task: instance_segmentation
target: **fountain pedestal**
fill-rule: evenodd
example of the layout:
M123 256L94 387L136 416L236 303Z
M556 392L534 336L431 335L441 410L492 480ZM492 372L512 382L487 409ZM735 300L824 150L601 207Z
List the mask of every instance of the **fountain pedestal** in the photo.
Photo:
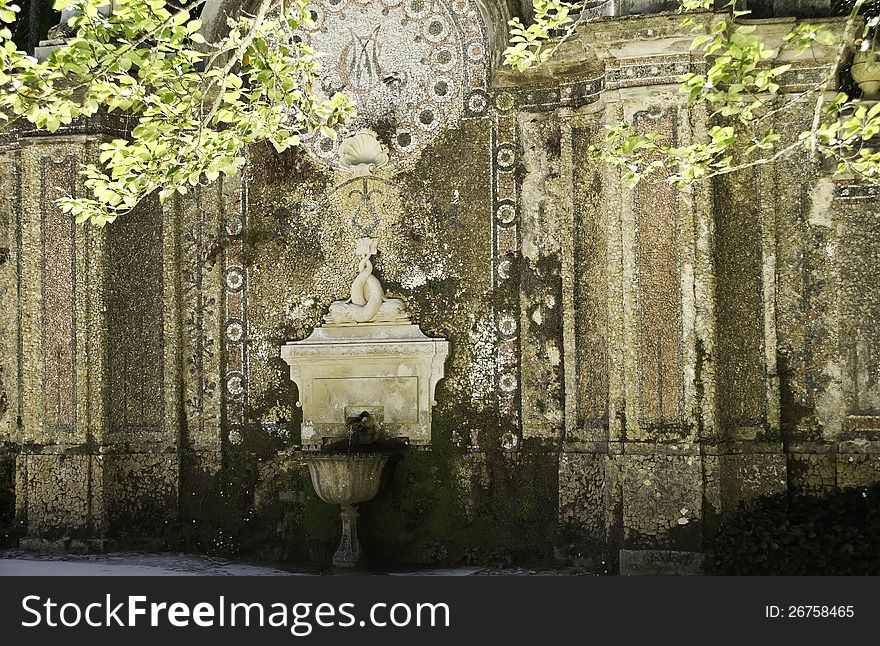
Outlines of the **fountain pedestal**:
M360 561L361 549L357 534L357 524L358 514L356 505L374 498L379 490L384 469L390 456L382 453L316 453L306 455L305 460L308 466L312 483L318 496L325 502L332 505L340 505L342 531L339 545L333 557L333 565L339 567L354 567Z
M325 442L347 438L349 419L366 411L376 419L385 437L403 440L414 446L426 446L431 444L431 418L435 387L444 374L444 364L449 351L449 343L444 339L426 337L417 325L412 324L402 301L386 297L378 278L372 274L371 257L378 252L378 238L359 238L356 242L359 272L352 285L350 298L345 301L335 301L331 304L323 326L316 328L307 339L286 343L281 349L281 357L290 367L290 376L299 388L299 404L303 411L301 442L304 450L320 450Z
M340 512L342 523L342 527L340 543L333 557L333 565L337 567L353 567L359 562L361 555L361 550L357 532L357 520L359 515L356 509L353 505L342 505Z

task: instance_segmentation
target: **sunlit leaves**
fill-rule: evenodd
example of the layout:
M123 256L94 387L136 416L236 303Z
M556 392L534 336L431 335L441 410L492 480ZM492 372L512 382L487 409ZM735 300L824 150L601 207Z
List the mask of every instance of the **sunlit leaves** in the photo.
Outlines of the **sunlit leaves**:
M706 65L680 76L679 83L691 106L696 106L708 116L709 128L695 143L676 147L656 134L637 132L630 123L620 122L609 125L604 144L590 149L595 157L620 170L625 181L632 186L644 177L661 171L667 180L681 187L697 180L737 171L748 166L761 165L806 147L810 152L835 160L839 172L849 172L880 181L880 153L875 152L880 134L880 103L869 107L842 93L829 102L824 94L833 78L833 64L828 76L807 90L790 94L781 92L782 79L791 69L791 64L773 64L785 50L797 56L817 46L839 60L848 49L861 49L860 60L871 62L880 60L873 44L880 18L870 16L861 27L855 19L866 0L853 0L843 35L819 24L798 21L773 49L759 37L756 25L742 20L750 12L737 9L734 0L680 0L680 13L719 11L723 13L686 16L681 24L696 31L690 49L701 53ZM527 28L516 23L506 62L519 70L542 63L553 52L545 47L551 24L536 7L536 23ZM816 106L812 128L795 141L784 142L772 124L800 103Z
M682 0L680 3L680 11L691 11L710 10L715 0Z
M295 35L300 26L310 22L305 0L286 1L283 11L270 12L273 0L264 0L255 15L228 19L228 34L218 42L206 43L199 19L192 19L190 11L205 0L192 0L177 9L163 0L115 0L110 16L99 11L109 0L73 0L78 10L70 23L76 35L41 64L14 49L8 30L0 31L0 117L8 122L20 117L49 132L101 110L126 113L137 118L130 137L101 144L98 163L83 168L84 183L92 196L62 200L62 208L81 222L90 221L101 226L130 211L145 197L156 192L161 200L238 171L245 162L245 146L267 140L280 152L299 143L303 135L314 130L330 133L354 113L352 103L341 93L327 99L314 95L319 67L315 53ZM13 11L7 0L0 0L0 8ZM59 0L55 6L66 7L72 0Z
M564 0L532 0L535 13L534 21L527 28L517 16L509 21L510 33L509 45L504 52L504 63L515 69L522 71L547 60L552 54L553 50L546 47L552 41L560 42L568 38L576 28L577 23L571 14L579 12L585 2L568 2Z

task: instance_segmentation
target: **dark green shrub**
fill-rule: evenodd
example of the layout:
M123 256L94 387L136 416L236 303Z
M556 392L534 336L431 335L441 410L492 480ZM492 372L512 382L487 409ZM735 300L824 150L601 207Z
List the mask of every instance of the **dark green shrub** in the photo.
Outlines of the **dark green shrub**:
M822 497L787 497L783 495L765 497L743 509L723 524L719 534L710 547L707 562L708 573L730 575L880 575L880 484L867 488L849 489Z

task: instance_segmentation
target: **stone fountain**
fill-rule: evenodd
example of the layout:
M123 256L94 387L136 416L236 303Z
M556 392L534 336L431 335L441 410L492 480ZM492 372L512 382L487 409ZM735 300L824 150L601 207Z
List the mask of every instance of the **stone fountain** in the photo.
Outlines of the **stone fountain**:
M431 440L431 414L436 384L443 377L448 341L428 337L412 322L401 299L387 298L378 278L373 273L371 257L378 252L378 238L358 238L354 244L359 268L348 299L332 302L322 324L307 339L282 345L281 356L290 367L290 377L298 386L303 413L302 446L315 491L325 503L341 506L342 538L332 563L343 568L356 565L361 554L356 530L357 504L372 499L378 492L391 454L387 447L429 448ZM368 178L372 170L387 163L387 155L371 131L362 131L340 144L341 163L356 177Z

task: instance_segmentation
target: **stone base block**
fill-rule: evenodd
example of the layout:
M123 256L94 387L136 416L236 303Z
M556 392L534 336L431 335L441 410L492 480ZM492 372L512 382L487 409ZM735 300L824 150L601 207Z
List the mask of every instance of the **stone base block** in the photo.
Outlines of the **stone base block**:
M559 460L559 514L560 524L567 529L570 536L586 543L596 545L605 543L608 534L606 515L608 500L606 480L606 468L607 456L601 454L579 453L563 453Z
M705 462L706 498L717 513L723 518L730 518L742 508L747 507L762 496L784 493L787 489L788 467L786 455L781 453L743 453L711 456Z
M826 495L834 491L836 480L836 470L835 457L832 453L822 454L793 454L788 454L788 475L790 492L797 495L812 495L817 496Z
M838 454L836 467L838 488L843 489L857 487L868 487L880 481L880 455L862 454Z
M112 535L134 532L142 533L147 536L154 534L164 521L174 521L178 515L178 509L180 469L179 459L176 453L118 453L104 455L104 490L108 529Z
M106 529L103 488L103 456L81 453L48 452L39 454L20 454L17 459L16 488L16 508L17 516L26 520L28 537L54 540L72 536L83 539L102 537Z
M19 540L19 548L26 551L59 554L88 554L103 553L107 551L108 543L105 539L91 539L87 540L73 539L67 537L53 540L31 537L26 537Z
M624 546L634 549L699 549L703 491L701 459L699 455L646 454L642 455L624 455L618 459L621 469L622 519Z

